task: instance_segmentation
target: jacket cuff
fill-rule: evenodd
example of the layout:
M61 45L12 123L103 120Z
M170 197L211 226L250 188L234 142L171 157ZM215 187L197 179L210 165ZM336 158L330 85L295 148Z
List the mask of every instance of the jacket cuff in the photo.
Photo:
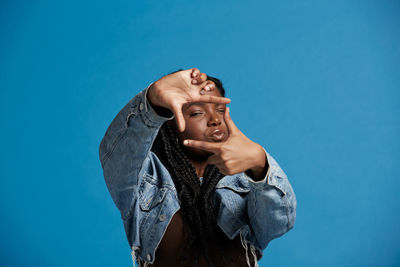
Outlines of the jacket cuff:
M258 181L254 181L252 178L245 174L249 181L250 187L251 187L258 190L262 190L269 186L272 186L278 189L285 195L286 195L288 189L286 187L285 183L287 178L277 163L269 153L264 149L265 153L266 153L268 165L268 170L266 175L263 180Z

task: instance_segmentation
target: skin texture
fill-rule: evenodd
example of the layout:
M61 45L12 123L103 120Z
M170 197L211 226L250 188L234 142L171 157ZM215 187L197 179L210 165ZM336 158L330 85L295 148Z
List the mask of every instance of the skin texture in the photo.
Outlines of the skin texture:
M185 146L202 150L209 152L211 154L207 159L207 164L214 164L219 168L220 172L226 175L231 175L242 172L247 172L250 176L256 180L261 180L266 175L267 167L266 155L262 147L249 139L238 129L232 120L229 113L229 108L226 108L224 115L224 119L228 129L229 135L225 141L221 142L211 142L204 140L185 139L183 143Z
M186 127L184 132L179 132L178 127L175 120L170 122L172 125L180 144L183 144L183 140L190 139L199 140L209 142L222 142L228 139L229 132L224 118L225 114L226 104L205 103L197 102L183 106L183 115ZM203 176L204 171L208 163L207 162L208 157L214 155L211 152L194 147L182 146L182 148L187 155L192 164L194 165L198 176ZM213 90L203 93L206 95L222 97L218 90Z
M238 129L230 117L229 109L224 106L231 101L221 96L214 83L206 80L207 76L195 68L182 71L165 76L156 82L149 88L148 97L150 104L155 107L169 109L176 117L172 122L177 136L181 144L185 146L185 151L196 170L198 177L203 176L207 164L215 164L224 175L231 175L245 171L255 180L260 180L264 178L268 168L265 152L262 147L249 139Z
M185 121L182 112L183 106L194 102L212 103L229 104L230 99L203 94L207 91L214 90L215 86L211 81L207 81L207 74L201 73L197 68L187 70L177 72L163 77L157 81L149 88L148 97L150 104L159 107L168 109L174 113L177 122L178 128L181 132L185 130Z
M228 136L228 130L224 118L226 105L222 104L204 103L199 102L186 105L183 109L183 114L185 121L186 127L184 132L176 132L177 136L181 143L186 139L202 140L203 141L216 142L225 141ZM201 158L207 157L211 154L206 151L184 146L185 151L191 151L192 156L197 155ZM206 93L207 95L211 95L221 97L221 95L217 89ZM177 125L175 120L173 126L176 131L177 129Z

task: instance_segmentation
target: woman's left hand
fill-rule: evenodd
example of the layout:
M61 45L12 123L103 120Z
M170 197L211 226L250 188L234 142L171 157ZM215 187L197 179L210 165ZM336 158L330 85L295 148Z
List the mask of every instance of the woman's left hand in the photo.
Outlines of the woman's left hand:
M243 134L236 126L232 120L229 113L229 108L227 107L225 111L225 121L229 132L229 136L227 140L223 142L210 142L185 139L183 143L186 146L204 150L212 153L213 155L209 156L208 163L216 165L222 174L231 175L245 171L249 171L254 175L250 175L256 180L260 180L265 177L267 166L267 161L264 149L258 144L252 141Z

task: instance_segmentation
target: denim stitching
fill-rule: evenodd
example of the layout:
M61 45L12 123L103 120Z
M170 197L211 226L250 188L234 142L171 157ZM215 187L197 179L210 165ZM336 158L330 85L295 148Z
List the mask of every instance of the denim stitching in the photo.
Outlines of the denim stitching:
M115 148L119 142L125 135L127 131L127 129L123 130L125 131L121 131L121 133L116 137L111 145L111 149L107 152L105 154L103 157L103 166L105 166L108 160L115 149Z

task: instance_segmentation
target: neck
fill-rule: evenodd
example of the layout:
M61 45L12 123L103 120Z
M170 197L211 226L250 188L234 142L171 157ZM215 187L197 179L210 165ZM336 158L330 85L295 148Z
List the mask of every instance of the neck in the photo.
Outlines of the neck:
M199 177L203 177L204 175L205 170L208 164L207 159L189 158L189 160L194 167L196 171L197 176Z

